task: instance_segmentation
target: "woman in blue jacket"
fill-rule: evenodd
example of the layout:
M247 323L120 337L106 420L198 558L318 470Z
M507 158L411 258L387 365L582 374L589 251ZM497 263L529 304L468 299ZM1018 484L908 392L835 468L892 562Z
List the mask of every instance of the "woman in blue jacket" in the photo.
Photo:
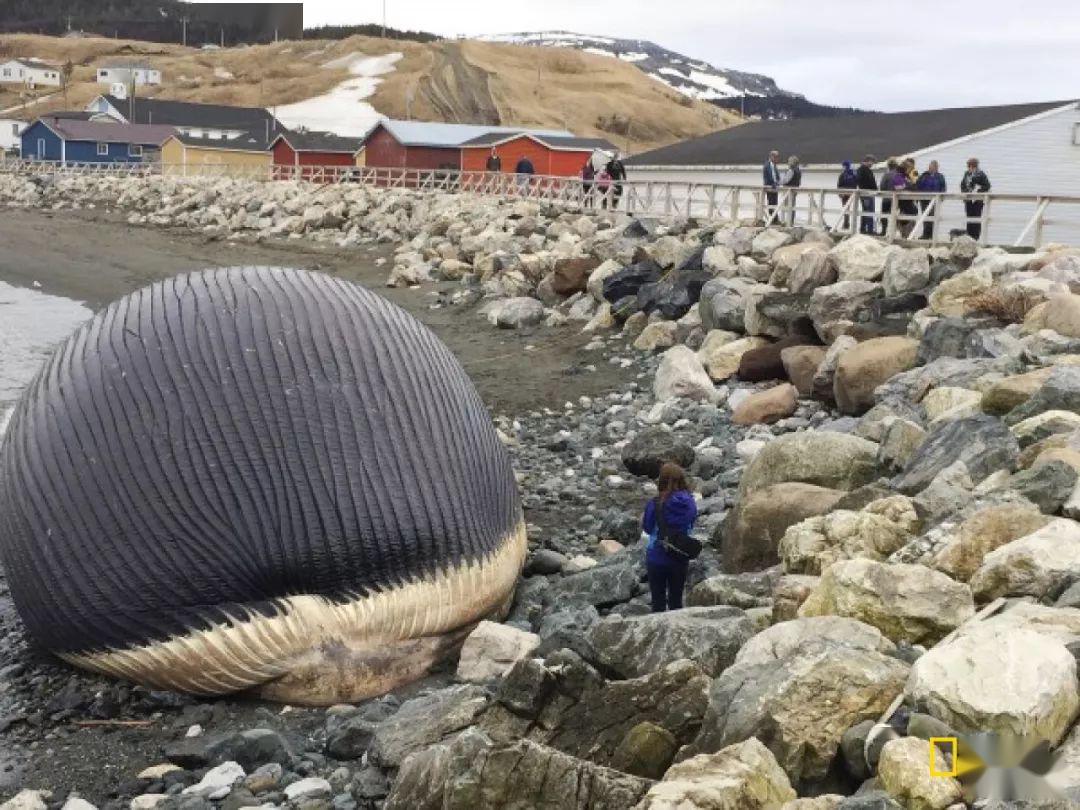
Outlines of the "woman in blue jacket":
M649 537L646 549L646 563L653 612L682 609L683 603L683 592L687 576L689 560L676 552L666 550L659 536L659 523L656 512L658 502L662 504L663 516L668 532L677 531L690 533L697 515L696 503L687 483L686 475L682 468L672 463L666 463L661 466L658 481L659 497L646 503L641 526Z

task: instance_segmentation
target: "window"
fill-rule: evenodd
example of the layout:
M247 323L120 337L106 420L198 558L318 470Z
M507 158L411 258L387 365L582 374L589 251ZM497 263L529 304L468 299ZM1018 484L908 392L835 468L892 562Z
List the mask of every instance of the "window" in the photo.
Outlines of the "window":
M96 147L96 154L99 156L107 156L109 153L108 143L98 143Z
M11 69L9 68L4 68L3 71L3 76L6 77L10 77L11 75Z
M130 157L142 157L143 153L143 149L142 145L130 144L129 147L128 153Z
M1080 122L1078 122L1073 124L1072 143L1075 146L1080 146Z
M13 122L12 127L12 134L17 137L20 133L19 132L19 124Z

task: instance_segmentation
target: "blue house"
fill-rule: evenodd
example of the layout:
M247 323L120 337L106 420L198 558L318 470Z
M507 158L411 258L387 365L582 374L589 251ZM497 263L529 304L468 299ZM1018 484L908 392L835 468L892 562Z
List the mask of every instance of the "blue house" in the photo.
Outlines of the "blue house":
M28 160L42 160L63 163L111 163L156 160L162 143L176 132L174 127L165 125L128 124L109 121L94 121L54 116L42 116L21 133L22 158Z

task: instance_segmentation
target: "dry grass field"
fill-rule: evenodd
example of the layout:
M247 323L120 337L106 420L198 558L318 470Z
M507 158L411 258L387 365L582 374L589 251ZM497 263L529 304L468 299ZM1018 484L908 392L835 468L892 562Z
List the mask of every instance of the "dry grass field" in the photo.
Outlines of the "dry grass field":
M109 57L145 58L163 71L163 85L140 91L165 98L271 108L323 94L350 76L341 58L401 53L402 57L368 100L382 114L398 118L567 128L580 135L606 137L630 153L710 132L737 122L739 117L705 103L691 100L643 74L631 65L608 57L567 50L470 41L446 41L427 44L362 37L338 41L310 40L203 51L174 45L103 38L59 38L31 35L4 35L0 37L0 60L18 56L43 58L61 64L69 60L74 68L66 93L40 88L37 96L52 95L24 109L28 117L59 109L77 109L108 88L95 82L95 65ZM25 101L16 90L0 89L0 110Z

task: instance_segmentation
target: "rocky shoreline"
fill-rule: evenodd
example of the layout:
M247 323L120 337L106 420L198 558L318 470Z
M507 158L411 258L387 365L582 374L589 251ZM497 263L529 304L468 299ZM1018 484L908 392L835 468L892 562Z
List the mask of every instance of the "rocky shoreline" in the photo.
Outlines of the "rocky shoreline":
M212 807L379 808L642 808L646 810L1069 807L1080 801L1080 522L1080 250L1054 247L1032 253L980 247L966 237L929 251L811 230L629 220L619 215L555 210L534 203L350 186L67 177L40 180L0 175L0 199L34 208L102 207L123 212L131 224L194 228L235 240L307 239L347 247L376 241L401 244L386 271L391 286L460 280L445 302L484 327L589 333L584 366L610 363L637 370L637 382L601 397L567 396L566 406L495 418L513 457L528 514L572 513L557 530L530 525L530 559L509 616L477 627L456 663L413 689L359 706L318 711L247 705L238 700L206 703L75 674L22 653L0 669L0 740L39 753L71 732L70 718L92 718L128 735L122 723L156 718L166 728L143 773L121 773L100 808L208 810ZM654 488L648 477L665 458L681 462L693 475L706 551L692 566L686 611L650 616L636 513ZM973 779L929 776L927 739L980 731L1047 740L1057 756L1050 780L1059 796L1037 803L974 803ZM30 791L2 810L87 809L74 797ZM6 650L25 643L14 624L1 627Z

